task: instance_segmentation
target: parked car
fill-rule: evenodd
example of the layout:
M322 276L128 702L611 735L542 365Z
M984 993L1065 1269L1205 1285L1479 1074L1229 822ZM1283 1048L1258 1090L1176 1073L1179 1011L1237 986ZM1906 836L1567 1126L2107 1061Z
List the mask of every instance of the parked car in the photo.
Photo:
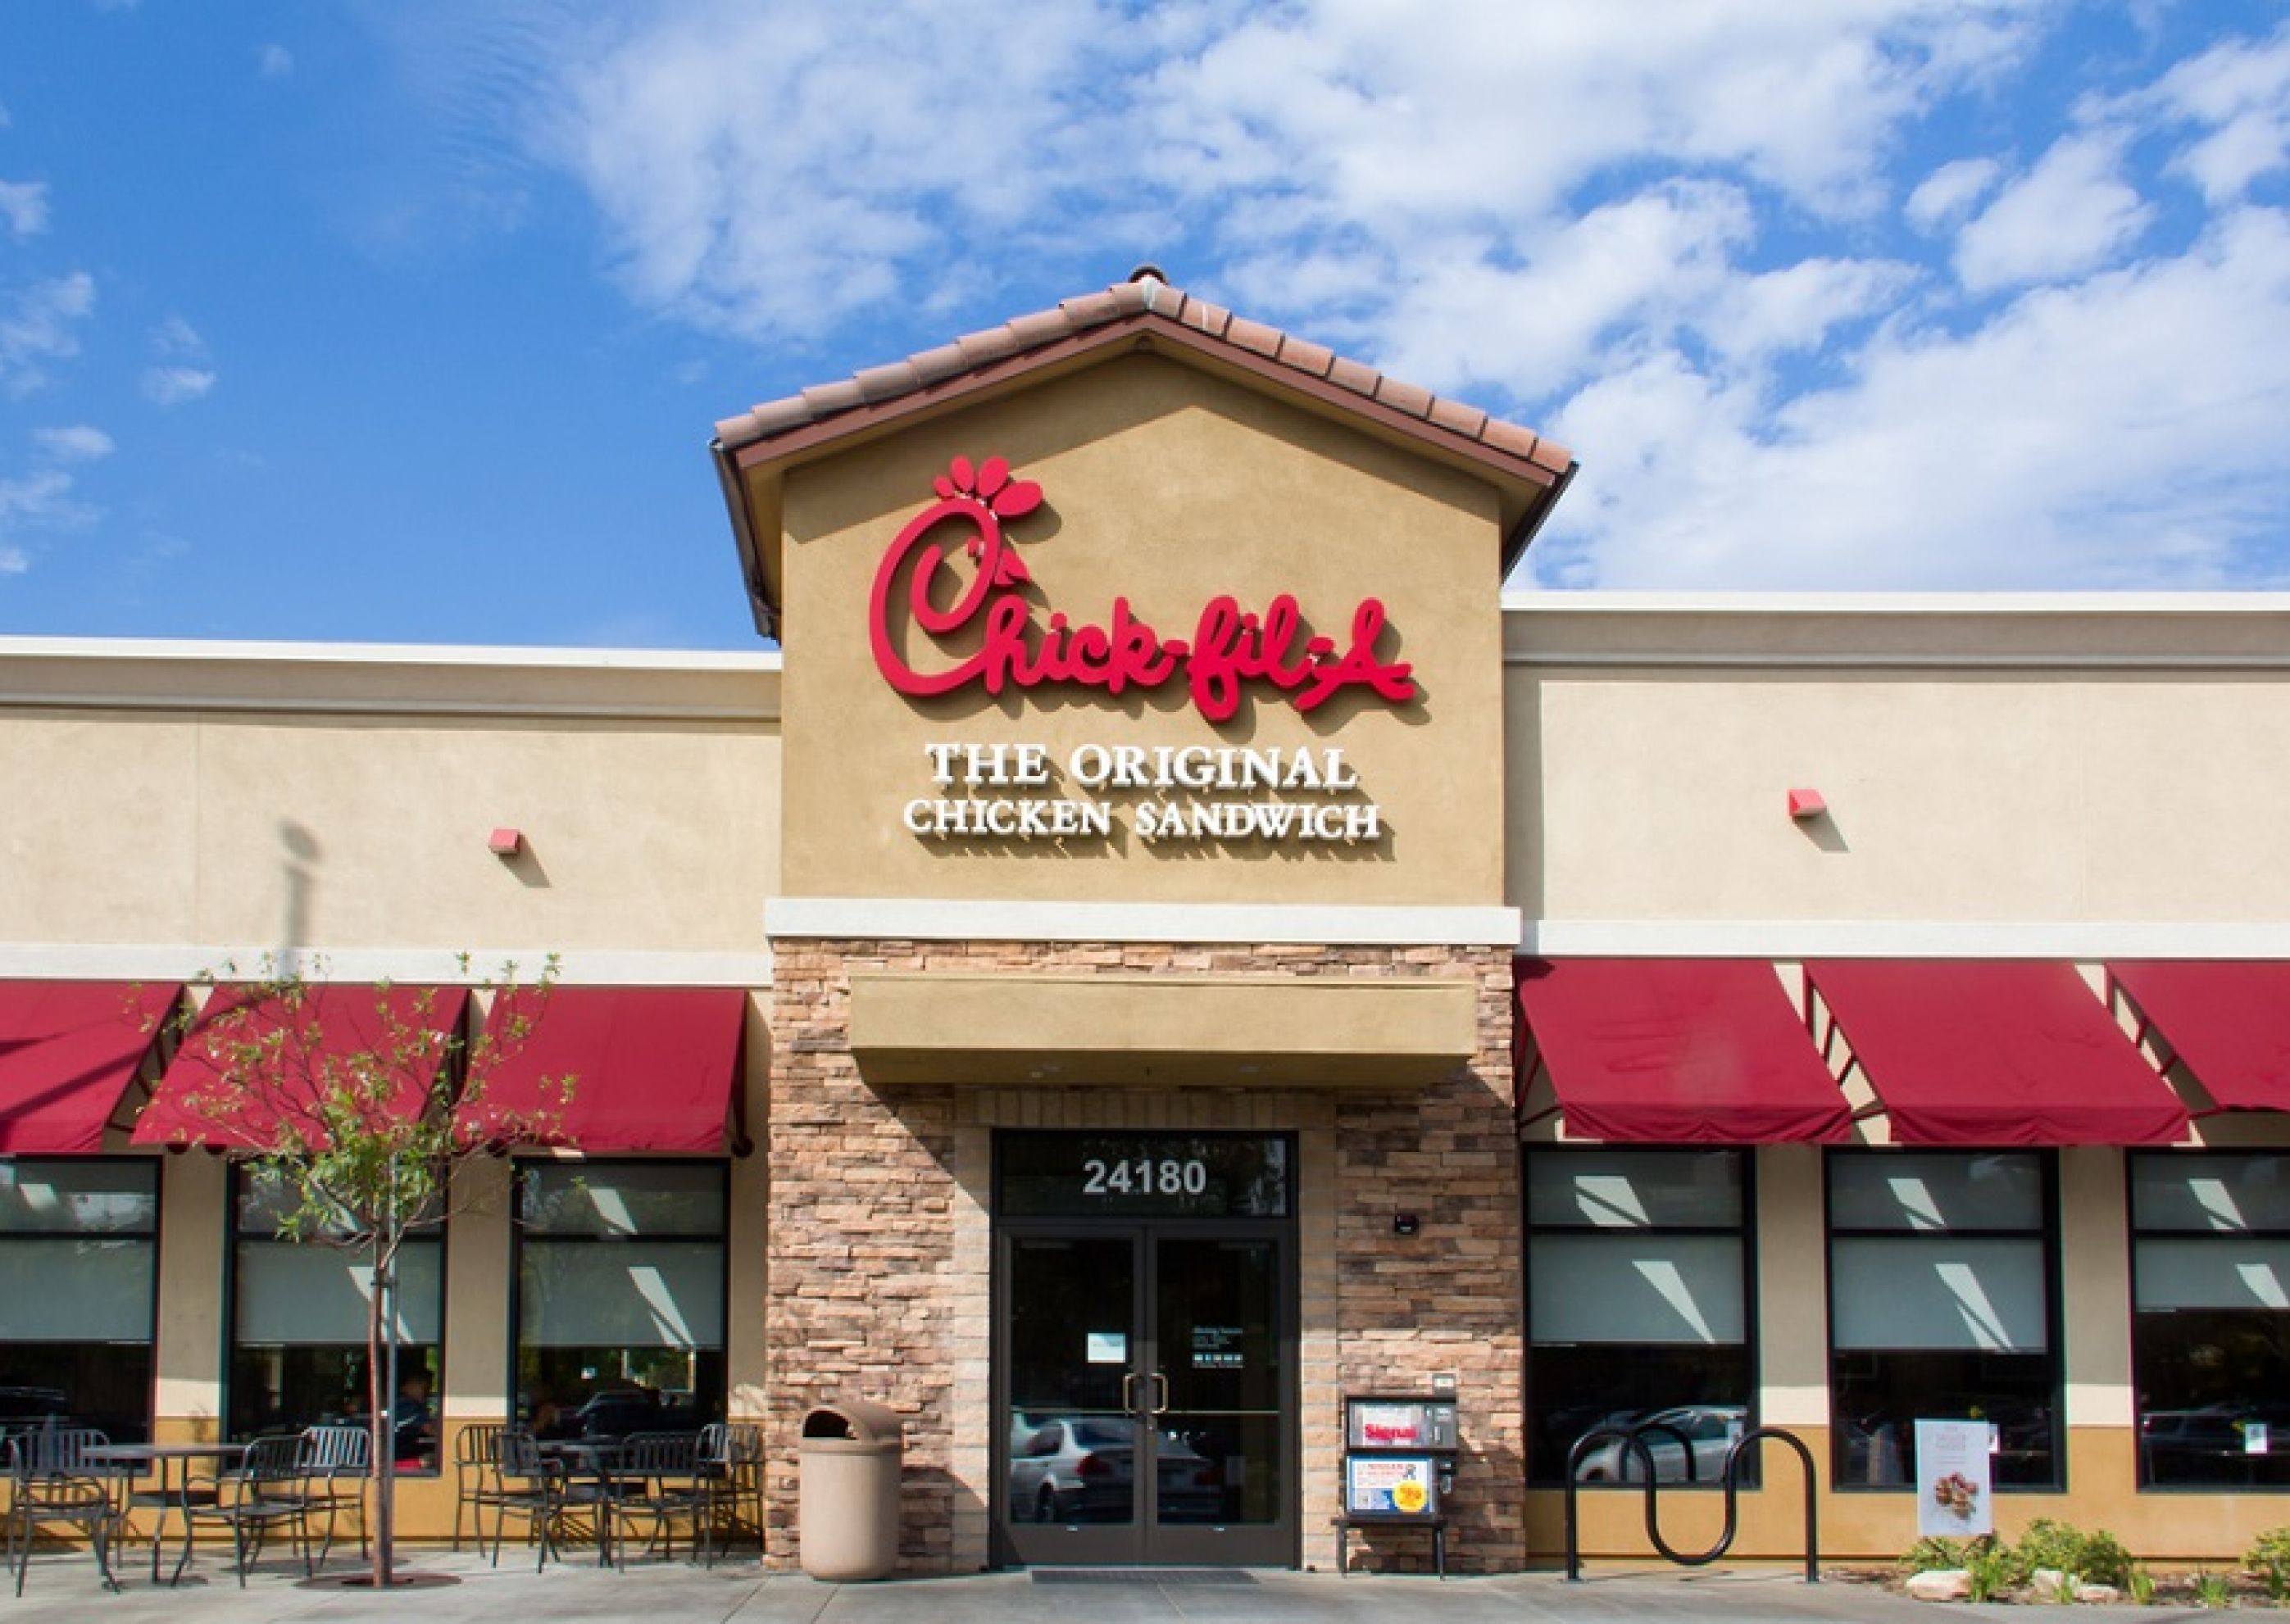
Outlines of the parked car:
M1609 1424L1645 1429L1641 1441L1653 1458L1656 1482L1663 1484L1693 1482L1714 1484L1721 1479L1727 1453L1747 1427L1747 1409L1737 1405L1684 1405L1643 1413L1629 1420ZM1577 1480L1585 1483L1644 1482L1644 1464L1637 1452L1617 1438L1593 1449L1581 1461Z
M664 1395L648 1388L600 1389L570 1414L560 1429L570 1436L593 1440L617 1439L634 1433L697 1431L703 1423L697 1405L683 1395Z
M1013 1519L1051 1523L1126 1521L1133 1514L1136 1446L1134 1423L1120 1416L1037 1416L1021 1413L1013 1417L1010 1449L1010 1504ZM1164 1521L1214 1521L1223 1513L1223 1484L1219 1468L1177 1433L1165 1430L1155 1437L1159 1515Z
M0 1386L0 1433L66 1420L70 1414L70 1396L60 1389L29 1386Z

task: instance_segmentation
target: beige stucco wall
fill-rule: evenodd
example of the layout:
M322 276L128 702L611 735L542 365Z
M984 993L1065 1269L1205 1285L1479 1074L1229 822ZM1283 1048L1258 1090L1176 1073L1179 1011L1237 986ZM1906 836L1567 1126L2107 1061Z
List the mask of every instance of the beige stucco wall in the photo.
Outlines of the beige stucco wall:
M785 474L787 890L793 896L1487 905L1501 900L1501 821L1498 495L1481 482L1170 359L1130 355L1010 397L955 412ZM885 548L957 454L1004 457L1045 492L1044 509L1009 526L1045 606L1101 625L1118 595L1165 637L1191 637L1202 605L1221 592L1256 612L1284 591L1296 596L1309 628L1346 644L1358 601L1380 597L1389 613L1381 654L1413 662L1421 697L1411 705L1342 695L1307 716L1264 693L1223 726L1206 723L1172 686L1149 696L1068 692L908 700L877 674L867 637L869 591ZM1381 845L1147 845L1117 827L1112 843L920 840L900 820L909 800L947 795L932 783L927 741L1045 743L1055 763L1079 743L1341 748L1389 833Z
M1830 606L1730 610L1720 601L1659 616L1632 611L1628 600L1554 606L1517 599L1507 627L1507 778L1515 815L1506 833L1509 897L1533 920L1553 922L1859 921L1883 924L2237 923L2278 925L2290 916L2290 758L2272 743L2290 732L2290 608L2262 596L2188 613L2158 603L2148 616L2070 598L2014 610L1961 600L1881 613ZM1818 789L1829 815L1798 824L1783 810L1788 790ZM1902 933L1892 951L1934 951Z
M0 644L0 781L10 786L6 833L0 836L0 945L149 944L244 956L269 948L419 948L762 954L762 907L777 877L779 814L775 675L756 660L697 656L706 689L670 667L622 672L610 691L596 684L608 656L472 664L450 698L426 692L432 663L380 654L363 661L308 650L248 662L180 644L166 658L140 659L132 645L84 645L41 660ZM507 860L487 849L492 829L521 829L526 848Z

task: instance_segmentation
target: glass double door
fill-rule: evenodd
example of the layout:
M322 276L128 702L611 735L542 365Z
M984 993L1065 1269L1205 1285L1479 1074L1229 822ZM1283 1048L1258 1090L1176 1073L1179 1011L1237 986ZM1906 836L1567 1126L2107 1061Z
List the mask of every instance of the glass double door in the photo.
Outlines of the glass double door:
M1001 1560L1025 1564L1156 1563L1292 1565L1296 1557L1293 1283L1285 1225L1177 1222L1008 1224L999 1235L997 1381L1001 1498L995 1512Z

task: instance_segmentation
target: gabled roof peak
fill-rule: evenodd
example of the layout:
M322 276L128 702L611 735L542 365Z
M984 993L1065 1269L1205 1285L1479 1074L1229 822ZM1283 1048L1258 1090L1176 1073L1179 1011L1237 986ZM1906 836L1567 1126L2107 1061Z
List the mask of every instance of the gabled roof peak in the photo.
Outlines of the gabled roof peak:
M778 636L777 481L785 468L855 436L889 431L894 424L1012 387L1032 374L1077 365L1133 348L1148 348L1238 378L1437 460L1475 469L1505 492L1500 571L1507 575L1571 478L1575 460L1565 447L1477 408L1389 377L1377 369L1184 292L1148 262L1122 283L957 339L951 342L762 404L717 423L715 452L759 630Z
M1565 475L1574 461L1568 450L1533 431L1389 377L1378 370L1193 296L1168 283L1157 265L1138 266L1128 280L968 335L940 347L757 406L716 425L721 448L734 452L844 416L937 389L969 373L1015 361L1115 324L1163 321L1343 393L1511 458L1538 472L1545 484Z

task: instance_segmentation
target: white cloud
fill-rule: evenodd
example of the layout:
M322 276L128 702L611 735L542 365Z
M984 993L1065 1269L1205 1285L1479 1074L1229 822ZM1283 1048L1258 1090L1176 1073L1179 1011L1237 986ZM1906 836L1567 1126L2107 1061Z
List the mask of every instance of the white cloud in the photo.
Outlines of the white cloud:
M154 352L162 357L196 360L204 359L208 353L207 346L199 333L180 315L170 315L151 331L150 340Z
M172 406L202 398L212 390L218 378L213 371L188 365L162 365L147 369L141 378L141 389L146 397L158 405Z
M161 360L143 372L140 386L146 398L161 406L172 406L202 398L211 392L218 381L217 372L205 364L209 356L208 344L191 324L179 315L170 315L150 332L151 349Z
M2061 138L2028 174L2009 184L1958 234L1955 267L1966 289L1978 292L2083 273L2106 263L2144 230L2154 212L2119 173L2123 137L2110 132L2089 132Z
M292 56L284 46L271 42L262 46L258 53L257 61L259 76L267 79L285 78L292 74L294 65Z
M48 222L47 188L44 183L0 181L0 220L4 220L13 236L20 237L36 235L44 230Z
M1766 0L1645 0L1630 6L1461 0L1435 11L1358 0L1317 0L1272 12L1221 0L1133 12L1107 0L1046 0L1013 28L999 0L934 0L855 10L821 0L760 7L720 1L637 12L616 31L558 28L543 77L524 96L529 143L585 184L604 216L633 298L709 328L784 340L896 300L924 302L949 281L971 289L1030 249L1063 257L1167 239L1171 220L1211 220L1234 259L1419 260L1423 240L1471 235L1470 252L1501 270L1535 252L1533 222L1559 220L1575 190L1618 166L1654 158L1694 168L1721 164L1821 215L1868 214L1886 195L1882 162L1902 119L2011 61L2044 12L2044 0L1844 0L1821 6L1774 6Z
M2192 178L2214 205L2240 197L2256 180L2290 165L2290 25L2285 25L2269 41L2229 41L2171 69L2155 86L2146 103L2169 118L2202 126L2209 132L2179 154L2174 165Z
M21 539L28 534L84 528L96 521L98 510L74 498L74 476L58 468L38 468L19 477L0 478L0 575L20 574L29 570L32 557Z
M100 429L86 425L37 428L32 433L35 444L49 458L59 462L88 462L100 460L111 454L116 447L111 436Z
M2290 476L2279 451L2290 439L2290 381L2278 359L2290 352L2290 221L2272 211L2246 210L2224 218L2186 253L2095 276L2078 286L2032 288L1965 336L1911 327L1884 330L1864 350L1850 383L1804 396L1767 414L1751 391L1710 377L1670 349L1618 370L1577 394L1552 425L1563 441L1598 447L1554 522L1537 574L1547 583L1714 588L2088 588L2290 583L2290 570L2260 556L2290 504Z
M1990 190L2001 172L1999 164L1989 157L1954 161L1933 172L1910 196L1902 210L1908 221L1920 230L1929 232L1955 223Z
M0 311L0 389L20 396L44 382L44 363L69 357L78 350L77 324L92 314L95 300L95 280L85 272L74 272L60 277L37 283L17 291Z

